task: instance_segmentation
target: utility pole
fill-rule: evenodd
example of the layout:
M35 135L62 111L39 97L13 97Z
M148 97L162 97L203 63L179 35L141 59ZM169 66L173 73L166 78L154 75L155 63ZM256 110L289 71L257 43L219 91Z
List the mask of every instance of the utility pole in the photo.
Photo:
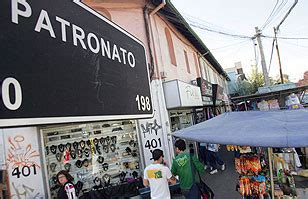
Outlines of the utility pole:
M268 73L266 65L264 53L262 44L260 36L261 36L261 31L257 28L259 27L255 27L256 33L255 37L256 37L258 44L260 52L261 60L262 69L264 78L265 86L269 86L270 85Z
M280 25L283 23L292 10L298 2L298 0L295 0L293 4L282 20L278 25L277 27L274 27L275 40L276 44L277 55L279 63L279 67L280 73L281 84L284 84L282 69L280 55L278 45L277 37L277 33L279 30Z
M274 27L275 39L274 37L276 44L276 48L279 65L279 69L280 73L281 84L284 84L282 69L281 61L280 56L279 50L278 46L277 35L278 30Z

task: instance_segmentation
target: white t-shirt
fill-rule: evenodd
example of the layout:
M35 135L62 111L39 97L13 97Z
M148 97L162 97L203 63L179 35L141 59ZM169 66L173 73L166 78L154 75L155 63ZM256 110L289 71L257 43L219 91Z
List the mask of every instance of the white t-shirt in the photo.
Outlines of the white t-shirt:
M172 176L171 172L169 168L161 164L150 164L145 168L144 173L144 179L147 179L149 182L151 193L151 198L154 199L169 199L171 198L170 193L168 182L168 181Z

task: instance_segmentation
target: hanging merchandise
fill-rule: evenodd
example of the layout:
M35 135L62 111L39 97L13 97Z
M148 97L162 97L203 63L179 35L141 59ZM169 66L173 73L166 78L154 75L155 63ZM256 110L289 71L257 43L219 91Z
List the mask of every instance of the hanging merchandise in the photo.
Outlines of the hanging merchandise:
M138 187L142 186L142 180L139 168L140 157L139 152L136 128L135 122L131 121L124 123L121 121L112 121L108 122L100 122L66 126L48 127L41 129L44 146L44 157L46 161L48 184L50 192L49 198L55 198L57 193L58 186L57 182L56 175L60 170L67 170L74 178L74 182L76 189L79 198L87 198L94 194L108 196L108 198L128 195L129 196L136 195Z
M254 199L263 199L270 194L269 193L270 186L269 181L268 170L268 166L265 153L262 148L258 148L245 146L245 147L241 146L237 146L229 145L226 149L237 151L239 155L235 160L235 167L236 171L240 174L237 189L241 195L245 198Z

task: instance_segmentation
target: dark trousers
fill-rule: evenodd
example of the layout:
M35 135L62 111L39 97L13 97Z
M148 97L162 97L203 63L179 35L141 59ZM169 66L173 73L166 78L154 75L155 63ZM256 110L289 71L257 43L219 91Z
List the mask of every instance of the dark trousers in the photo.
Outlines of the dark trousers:
M185 199L200 199L200 194L198 186L195 184L191 187L192 188L188 190L182 189L182 193L185 197Z
M210 165L214 171L214 169L218 169L218 165L220 165L220 166L224 164L224 163L220 156L218 152L214 152L207 150L207 151L209 155L209 159Z
M208 167L209 163L209 154L205 146L200 146L199 150L200 148L200 156L205 166L206 164Z

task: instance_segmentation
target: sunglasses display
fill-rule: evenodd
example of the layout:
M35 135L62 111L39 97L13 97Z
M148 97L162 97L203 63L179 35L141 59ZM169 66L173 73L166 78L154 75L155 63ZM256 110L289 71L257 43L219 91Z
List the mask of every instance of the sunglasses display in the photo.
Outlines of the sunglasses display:
M63 126L61 131L61 125L58 130L52 129L52 132L57 132L57 134L48 134L48 128L43 129L43 137L45 142L44 149L45 158L47 163L47 168L49 187L52 197L56 197L57 190L59 185L55 175L61 170L69 171L74 178L75 186L77 195L93 190L98 190L103 189L108 190L115 186L119 186L123 183L131 182L131 180L141 176L139 169L139 151L137 137L137 133L134 129L134 122L128 121L121 121L115 122L111 121L107 123L90 123L81 125L82 128L77 125L72 125L68 127ZM50 140L48 136L53 136ZM128 131L124 130L129 127Z

